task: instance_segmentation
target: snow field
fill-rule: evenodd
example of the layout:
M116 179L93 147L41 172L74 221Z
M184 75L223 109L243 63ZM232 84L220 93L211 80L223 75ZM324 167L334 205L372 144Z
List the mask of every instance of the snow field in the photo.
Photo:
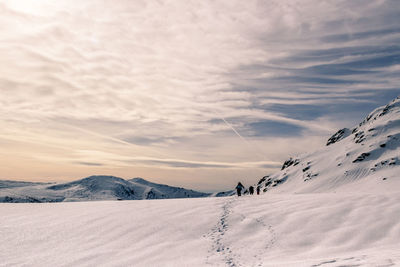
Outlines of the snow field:
M138 201L88 202L45 204L0 205L2 217L0 224L1 239L0 250L1 266L17 265L44 266L158 266L172 265L191 266L201 263L208 247L208 243L201 239L201 233L206 233L215 222L209 218L218 217L219 208L212 208L217 204L214 199L201 199L201 201L175 200L168 201Z
M322 193L318 194L269 194L259 196L192 199L59 203L27 204L0 204L0 260L0 266L222 266L394 266L400 263L400 195L395 193L379 194Z
M256 258L262 258L261 266L317 266L321 265L328 266L383 266L388 262L396 261L400 265L400 252L399 248L400 234L400 207L398 194L375 195L363 194L358 195L342 194L300 194L296 195L268 195L268 203L264 203L262 198L254 200L252 206L240 202L234 210L240 212L242 217L260 230L253 232L254 235L263 236L263 242L251 242L253 236L243 235L243 243L234 244L233 250L239 249L237 245L252 244L253 248L248 250L248 254L243 254L248 262L251 249L254 253L252 266L260 265ZM262 256L254 254L257 250Z

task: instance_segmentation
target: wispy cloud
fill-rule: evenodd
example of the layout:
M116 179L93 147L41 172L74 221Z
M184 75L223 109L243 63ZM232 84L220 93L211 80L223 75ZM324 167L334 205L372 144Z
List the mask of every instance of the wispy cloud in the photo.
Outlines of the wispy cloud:
M77 161L79 162L73 162L73 163L81 165L90 166L102 166L104 165L100 163L90 162L81 162Z
M168 168L163 177L173 175L172 170L196 169L200 177L211 179L210 169L218 169L218 176L227 177L254 168L259 176L276 168L276 162L317 145L339 127L351 126L374 108L385 103L399 94L400 70L400 7L396 0L376 1L306 0L299 4L288 0L242 1L132 1L124 0L112 3L105 0L71 1L28 0L5 0L0 5L0 60L3 67L0 71L0 127L7 128L0 136L11 150L14 145L31 160L55 161L65 170L69 164L81 165L85 174L90 167L117 172L126 176L155 175L150 168ZM112 160L100 153L137 162L133 165L124 165L122 160ZM301 137L296 147L284 144ZM20 147L21 142L29 143L30 151ZM90 154L81 154L82 150L98 151ZM48 176L58 173L42 171ZM20 157L10 152L16 160Z

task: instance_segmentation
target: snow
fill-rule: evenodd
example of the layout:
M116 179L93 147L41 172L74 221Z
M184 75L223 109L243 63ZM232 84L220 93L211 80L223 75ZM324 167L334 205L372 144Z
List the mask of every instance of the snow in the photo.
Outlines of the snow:
M335 134L322 149L286 161L281 171L261 179L259 183L267 193L257 196L231 196L233 190L213 195L223 197L147 200L135 201L139 199L179 197L200 197L203 193L152 183L139 178L128 180L110 176L94 176L65 184L32 184L20 182L0 181L0 199L12 194L14 200L43 201L101 200L122 198L136 200L45 203L0 203L0 266L273 266L400 266L400 153L400 97L385 106L375 110L354 129L343 129Z
M205 266L392 266L400 264L400 196L399 192L378 194L332 193L291 194L266 194L259 196L183 199L129 201L111 201L19 204L13 203L0 203L0 237L0 266Z
M377 192L398 191L400 187L400 155L399 151L400 143L400 98L398 97L387 105L376 109L367 116L365 120L351 130L345 129L340 130L329 139L326 146L319 150L299 156L285 162L283 170L266 178L262 185L267 190L290 193L294 192L301 193L342 191L355 192Z
M194 191L178 187L174 187L160 184L152 183L141 178L136 178L128 180L112 176L91 176L82 179L67 183L32 183L8 181L0 181L0 202L49 202L103 200L128 200L151 199L179 198L202 197L206 197L211 194Z

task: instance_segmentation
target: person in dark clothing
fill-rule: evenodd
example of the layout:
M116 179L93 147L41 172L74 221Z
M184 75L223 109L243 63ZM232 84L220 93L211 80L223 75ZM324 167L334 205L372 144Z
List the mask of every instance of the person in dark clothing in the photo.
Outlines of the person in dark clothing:
M258 185L256 189L257 195L261 194L260 193L260 185Z
M241 196L241 193L244 188L244 187L241 183L240 181L236 187L237 195L240 196Z
M249 190L250 195L253 195L254 191L254 187L252 185L251 187L250 185Z

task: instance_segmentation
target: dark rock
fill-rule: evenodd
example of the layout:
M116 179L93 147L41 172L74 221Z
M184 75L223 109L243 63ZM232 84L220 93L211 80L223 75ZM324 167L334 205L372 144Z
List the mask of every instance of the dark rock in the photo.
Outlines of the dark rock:
M147 193L146 198L147 199L154 199L155 198L155 194L152 189Z
M308 181L312 179L313 179L313 178L318 176L318 173L314 174L310 173L307 173L306 177L308 178L304 179L304 182Z
M231 191L226 191L220 192L215 195L217 197L222 197L235 195L236 190L229 190Z
M343 139L349 135L350 135L350 130L346 128L342 128L344 129L341 129L329 138L327 142L326 146L328 146L337 142Z
M282 170L283 170L293 165L295 166L296 165L299 163L299 159L295 159L289 158L289 159L285 161L281 169Z
M6 203L33 203L50 202L48 201L40 200L29 196L21 197L14 197L7 196L3 197L0 197L0 204L1 202Z
M261 185L264 181L266 181L267 178L269 178L269 176L265 176L263 177L258 181L257 185Z
M265 192L269 189L268 188L279 186L277 185L284 183L288 178L288 177L286 174L283 178L274 180L267 181L265 187L263 191Z
M364 141L365 140L365 136L364 131L361 131L356 133L354 138L355 142L356 143L360 143Z
M370 153L362 153L361 155L356 158L353 162L353 163L360 162L362 161L370 155Z
M388 105L386 106L385 107L379 115L379 117L386 115L390 110L392 106Z
M374 165L375 166L371 168L372 171L376 171L376 170L387 166L391 166L396 165L400 162L398 158L393 158L379 162Z

